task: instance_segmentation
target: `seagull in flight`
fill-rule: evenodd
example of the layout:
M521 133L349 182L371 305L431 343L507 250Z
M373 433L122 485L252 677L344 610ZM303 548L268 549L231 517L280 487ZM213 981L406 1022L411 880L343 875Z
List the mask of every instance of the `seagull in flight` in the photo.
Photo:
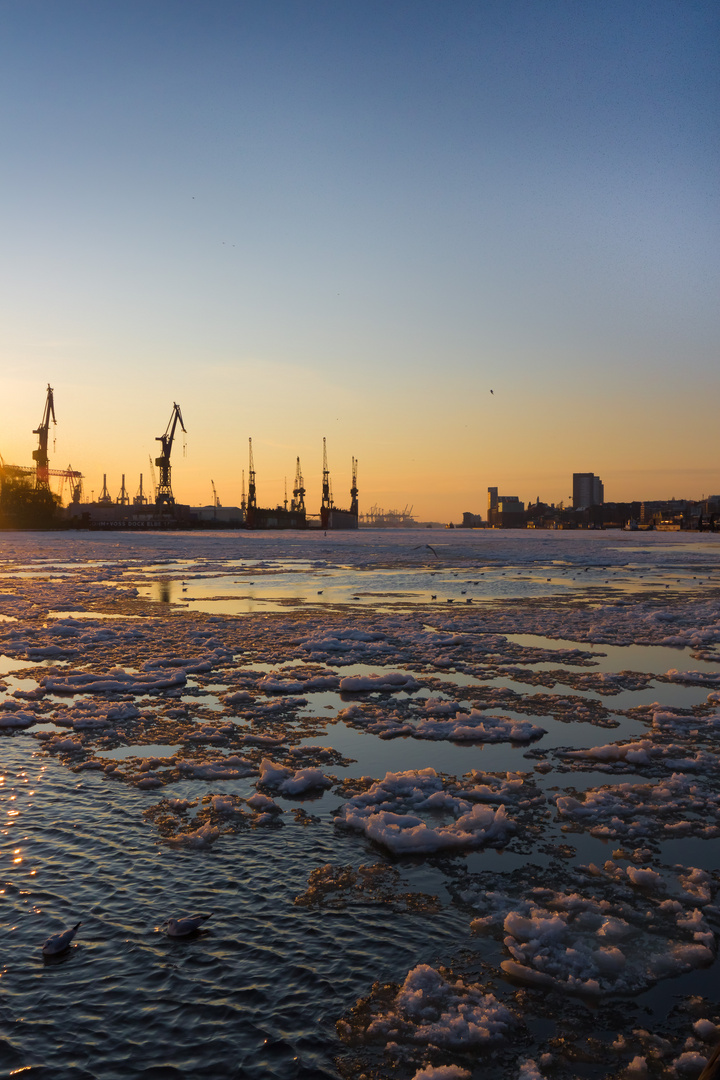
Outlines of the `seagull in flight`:
M494 393L493 389L490 389L491 396L492 395L494 395Z
M212 914L200 914L192 916L187 916L177 919L172 918L168 919L161 925L166 928L167 935L171 937L180 937L187 936L197 931Z
M45 956L54 956L63 952L68 949L82 922L78 922L77 924L63 932L58 933L49 937L42 946L42 951Z

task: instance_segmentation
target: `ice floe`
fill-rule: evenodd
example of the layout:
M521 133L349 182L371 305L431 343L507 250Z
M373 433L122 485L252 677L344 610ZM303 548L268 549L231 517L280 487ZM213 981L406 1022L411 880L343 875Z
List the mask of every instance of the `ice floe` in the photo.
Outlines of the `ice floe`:
M653 784L634 784L626 783L592 789L577 795L556 795L554 801L561 819L575 826L583 826L594 836L614 839L637 840L645 837L659 839L674 835L714 838L720 835L720 793L681 773L673 773L670 777Z
M394 773L388 772L383 780L373 784L365 792L352 798L342 806L336 818L336 824L362 832L370 839L381 844L395 854L424 854L473 848L489 843L502 844L516 831L516 824L508 817L503 804L494 808L451 795L444 789L442 779L431 767L423 770Z
M375 1000L369 998L350 1020L341 1021L338 1025L341 1035L347 1038L361 1038L371 1041L400 1041L450 1049L476 1048L501 1043L518 1023L517 1016L491 993L485 993L480 986L442 975L439 971L427 964L420 964L409 971L404 981L392 995L378 994Z
M593 995L636 993L654 983L711 964L716 956L715 938L701 911L676 902L677 907L651 895L659 892L663 898L667 890L660 875L648 868L628 867L626 872L611 863L606 872L590 866L583 891L566 893L540 887L532 889L528 898L496 892L466 896L476 909L486 912L471 923L476 933L494 932L501 936L509 957L501 962L501 969L511 978L528 985ZM632 894L612 889L624 880L645 891L641 906L633 901ZM608 884L595 895L587 892L587 883L604 879Z
M317 768L306 768L295 770L291 768L277 765L265 757L260 764L260 773L259 784L268 788L277 790L281 794L287 796L298 796L313 791L317 791L331 787L334 781Z

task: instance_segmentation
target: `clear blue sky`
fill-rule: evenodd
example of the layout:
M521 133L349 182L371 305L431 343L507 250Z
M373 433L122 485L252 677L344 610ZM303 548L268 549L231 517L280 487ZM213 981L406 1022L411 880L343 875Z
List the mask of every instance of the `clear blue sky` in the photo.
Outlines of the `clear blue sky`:
M720 394L718 274L720 8L709 2L574 0L247 2L0 0L0 63L2 170L0 281L0 452L7 461L28 464L48 380L55 387L58 419L54 465L80 468L97 495L104 471L114 494L124 471L133 490L177 399L188 427L188 455L174 458L173 484L179 501L209 502L211 477L224 504L238 502L248 436L253 436L260 502L274 505L300 453L310 500L319 502L322 435L327 435L336 502L348 502L350 454L360 459L361 503L413 507L420 517L458 520L463 509L484 510L489 483L524 498L566 499L573 470L601 474L608 499L658 498L720 491L716 409Z

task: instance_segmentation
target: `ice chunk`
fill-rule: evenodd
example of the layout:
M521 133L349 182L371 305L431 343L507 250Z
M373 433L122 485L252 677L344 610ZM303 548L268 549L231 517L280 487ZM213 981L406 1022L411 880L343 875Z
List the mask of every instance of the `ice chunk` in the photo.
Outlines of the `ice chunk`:
M341 809L335 823L363 832L368 838L380 843L396 854L425 854L443 850L459 850L480 846L491 841L504 842L515 830L516 826L508 817L503 805L493 808L454 797L443 791L442 781L433 768L401 773L387 773L384 780L374 783L366 792L351 799ZM445 824L431 824L417 814L442 810L451 819Z
M491 994L484 994L478 985L467 985L460 979L453 982L446 980L438 971L426 964L420 964L409 972L388 1010L375 1016L367 1027L367 1036L403 1037L414 1042L447 1048L460 1048L493 1044L503 1040L509 1030L516 1022L515 1015Z

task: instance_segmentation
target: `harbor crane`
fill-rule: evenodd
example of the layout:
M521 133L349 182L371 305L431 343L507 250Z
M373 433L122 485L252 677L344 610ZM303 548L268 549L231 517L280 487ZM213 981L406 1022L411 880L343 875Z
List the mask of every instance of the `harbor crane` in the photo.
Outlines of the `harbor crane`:
M175 402L172 413L165 432L162 436L156 437L156 441L161 441L162 451L155 461L160 471L160 479L157 488L156 505L165 505L172 506L175 502L171 486L171 472L170 457L177 424L179 422L183 432L186 433L180 408Z
M132 500L134 506L141 506L147 504L148 499L143 490L143 475L141 472L140 477L139 488L137 493Z
M249 438L249 473L248 486L247 513L249 517L253 518L256 510L256 478L253 455L252 444L252 438Z
M293 496L291 503L291 510L295 512L305 512L305 491L303 475L301 469L300 459L298 455L296 468L295 485L292 492Z
M326 449L326 438L323 436L323 472L322 489L321 514L326 511L332 508L333 504Z
M49 490L49 471L48 442L50 422L56 424L54 405L53 390L48 383L46 401L42 420L38 428L32 432L38 436L38 449L32 452L32 456L36 463L36 489Z
M326 445L326 440L323 436L323 469L322 492L320 516L321 518L321 526L324 530L328 527L330 516L330 512L333 507L333 503L329 472L328 467Z
M73 469L70 464L66 470L48 470L49 475L60 475L61 479L59 492L61 501L64 495L65 485L67 481L70 491L70 502L74 505L79 504L82 496L82 474Z
M245 509L245 523L249 529L254 529L256 520L257 503L255 493L255 462L253 459L253 442L252 438L248 438L247 443L249 450L248 472L247 485L247 506ZM245 482L243 477L243 496L244 494Z
M98 499L98 504L111 505L113 501L111 496L107 487L106 475L104 472L103 477L103 487L102 492Z
M350 514L358 515L358 499L357 472L358 462L354 455L352 458L352 484L350 492L351 496Z

